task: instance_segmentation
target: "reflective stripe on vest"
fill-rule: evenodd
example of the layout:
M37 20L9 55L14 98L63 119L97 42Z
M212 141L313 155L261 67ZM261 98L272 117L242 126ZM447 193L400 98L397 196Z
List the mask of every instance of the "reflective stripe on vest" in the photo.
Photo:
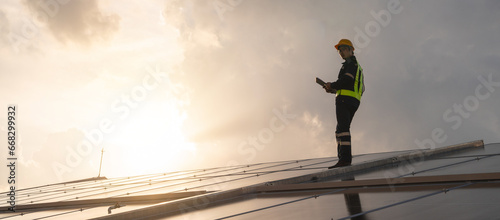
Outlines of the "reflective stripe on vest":
M337 90L336 96L341 95L354 97L360 101L362 95L364 90L364 83L363 70L359 64L358 65L358 66L355 79L354 87L354 91L345 89Z

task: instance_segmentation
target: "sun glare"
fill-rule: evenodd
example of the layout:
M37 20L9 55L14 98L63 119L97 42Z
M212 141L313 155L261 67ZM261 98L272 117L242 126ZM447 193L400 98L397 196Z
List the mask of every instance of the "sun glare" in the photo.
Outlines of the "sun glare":
M132 116L121 126L117 130L117 135L110 139L110 146L108 150L105 149L105 162L107 157L110 175L115 176L128 176L158 173L180 170L196 155L196 146L187 140L182 130L182 125L186 117L174 103L165 102L161 104L147 103Z

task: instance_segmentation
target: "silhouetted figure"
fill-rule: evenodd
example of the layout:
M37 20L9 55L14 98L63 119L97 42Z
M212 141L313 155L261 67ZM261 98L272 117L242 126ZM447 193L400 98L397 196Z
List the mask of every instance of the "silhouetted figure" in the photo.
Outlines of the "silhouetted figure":
M338 76L338 80L334 82L329 82L324 85L325 90L329 93L336 93L336 113L337 123L336 132L337 148L339 161L333 166L329 167L329 169L339 167L348 166L352 163L351 144L351 139L350 126L355 113L357 110L360 104L361 97L364 91L364 83L363 70L354 55L354 48L350 40L346 39L341 39L335 47L338 51L340 55L345 61L343 64Z

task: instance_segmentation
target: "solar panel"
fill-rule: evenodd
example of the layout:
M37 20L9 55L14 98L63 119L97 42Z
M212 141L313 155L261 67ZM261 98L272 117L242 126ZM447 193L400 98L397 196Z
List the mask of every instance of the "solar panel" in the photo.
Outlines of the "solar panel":
M18 204L23 214L4 212L0 213L0 219L45 219L91 218L108 219L119 218L121 213L127 216L150 214L156 218L182 219L193 217L207 219L253 219L258 218L281 219L296 219L313 218L336 219L349 218L358 219L381 218L399 218L403 216L407 219L435 218L436 216L455 217L450 214L439 214L439 207L469 217L492 217L496 209L483 209L499 204L498 195L489 200L483 200L484 208L480 207L481 198L492 194L500 195L498 179L489 179L489 176L500 179L497 175L500 171L500 144L490 144L483 147L480 141L440 149L392 152L360 155L354 157L352 166L333 170L325 169L336 162L336 158L317 158L202 169L118 178L91 180L47 185L18 191ZM481 214L465 214L472 209L481 210ZM277 187L290 187L284 191L271 191ZM439 177L455 179L449 182L440 180ZM412 182L412 184L394 184L402 181ZM414 211L425 208L425 212ZM5 200L6 193L1 193Z

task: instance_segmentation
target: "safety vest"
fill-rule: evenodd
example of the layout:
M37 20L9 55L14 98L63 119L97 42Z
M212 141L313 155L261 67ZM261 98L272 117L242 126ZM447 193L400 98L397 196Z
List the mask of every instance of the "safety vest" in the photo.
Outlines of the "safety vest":
M364 82L363 70L359 64L358 62L358 67L356 73L354 85L354 91L350 90L344 89L337 90L336 96L337 94L337 96L341 95L353 97L359 100L360 102L361 98L361 97L365 89Z

